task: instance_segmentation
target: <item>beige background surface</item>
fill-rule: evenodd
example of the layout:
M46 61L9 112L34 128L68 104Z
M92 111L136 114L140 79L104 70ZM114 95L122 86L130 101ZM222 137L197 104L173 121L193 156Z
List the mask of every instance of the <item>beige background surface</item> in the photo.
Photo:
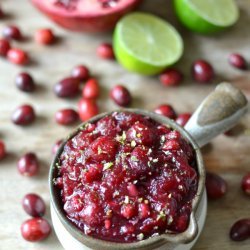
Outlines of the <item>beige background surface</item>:
M112 110L116 106L107 98L109 88L118 83L125 84L131 91L134 97L133 107L151 110L160 103L171 103L178 112L184 112L193 111L205 96L213 89L215 85L203 86L194 83L190 77L190 66L193 60L200 58L205 58L213 64L216 70L217 78L215 82L226 79L243 89L246 95L250 98L250 71L241 72L229 66L227 60L229 53L236 51L241 52L250 62L250 0L237 0L241 10L241 16L239 22L230 30L222 34L211 37L204 37L190 33L178 25L172 12L171 1L165 0L147 0L141 9L154 12L170 21L180 30L185 42L185 54L177 66L185 73L185 81L183 85L177 88L163 88L156 77L143 77L127 72L116 63L98 59L94 51L100 42L111 40L111 34L101 35L89 35L66 32L53 24L33 8L27 0L5 0L1 2L9 17L0 21L0 28L9 23L14 23L20 26L26 37L25 41L14 44L28 51L32 59L32 64L24 68L12 65L4 59L0 59L0 138L6 142L9 153L8 157L0 162L0 250L16 249L21 250L58 250L62 249L53 233L48 240L38 244L27 243L20 237L20 224L28 217L22 209L20 201L27 192L37 192L49 203L47 175L51 158L51 147L54 141L65 136L73 128L66 128L56 125L53 118L54 114L59 108L76 106L77 100L67 101L56 98L52 91L53 85L61 78L68 75L73 66L82 63L89 66L93 74L99 78L103 89L100 101L101 111ZM209 203L206 226L194 250L221 249L219 250L249 249L250 240L240 243L231 242L228 237L229 228L234 221L240 218L250 216L250 198L243 195L239 187L242 175L250 170L250 115L248 114L242 121L236 132L240 132L233 137L220 136L204 149L204 156L207 169L220 174L228 181L229 191L223 199ZM19 175L16 169L16 162L19 156L28 151L36 151L41 161L41 171L37 178L26 178ZM25 128L14 126L10 121L11 112L19 105L25 103L33 104L39 117L34 124ZM17 90L14 84L15 75L22 70L30 71L40 86L34 94L28 95ZM34 43L32 36L35 30L41 27L52 27L60 38L58 43L49 47L44 47ZM49 207L45 217L49 219Z

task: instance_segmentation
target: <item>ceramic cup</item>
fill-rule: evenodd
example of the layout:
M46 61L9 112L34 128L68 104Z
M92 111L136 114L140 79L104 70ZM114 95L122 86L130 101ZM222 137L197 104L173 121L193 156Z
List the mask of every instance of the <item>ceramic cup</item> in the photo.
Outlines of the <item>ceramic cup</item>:
M98 250L152 250L156 249L181 250L188 250L193 246L203 228L206 215L206 194L204 190L205 182L205 169L202 158L200 148L206 144L217 135L226 131L235 125L247 110L247 101L242 92L229 83L221 83L215 89L201 104L192 116L184 128L181 127L172 120L151 112L135 109L125 109L121 110L144 115L150 117L161 124L165 124L180 132L185 139L191 144L196 154L197 164L197 168L199 179L197 193L192 202L192 211L190 217L189 227L183 233L175 234L166 233L134 243L116 243L93 238L86 235L70 222L66 217L60 201L60 195L53 183L53 179L57 176L57 171L56 164L67 140L75 136L84 123L72 133L62 144L57 153L53 161L50 169L49 180L51 200L51 205L52 221L57 235L64 248L68 250L87 250L91 249ZM95 122L115 111L101 114L92 118L88 122Z

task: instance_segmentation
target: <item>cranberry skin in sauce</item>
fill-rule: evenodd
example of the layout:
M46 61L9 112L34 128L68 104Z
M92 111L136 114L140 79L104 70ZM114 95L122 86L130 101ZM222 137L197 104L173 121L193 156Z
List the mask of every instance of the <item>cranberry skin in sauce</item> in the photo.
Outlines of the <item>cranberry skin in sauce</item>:
M127 112L116 112L103 118L94 123L86 123L74 137L68 140L58 160L58 170L55 185L60 193L66 215L76 226L86 234L103 240L126 243L143 240L155 234L160 234L168 230L178 233L185 231L189 223L189 218L192 208L191 202L197 191L198 175L196 169L196 160L194 150L178 131L173 130L145 116Z

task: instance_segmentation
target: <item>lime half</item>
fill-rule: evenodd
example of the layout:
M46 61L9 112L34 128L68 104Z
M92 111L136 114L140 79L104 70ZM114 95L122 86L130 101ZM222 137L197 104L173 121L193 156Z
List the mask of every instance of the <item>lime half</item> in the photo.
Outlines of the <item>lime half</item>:
M115 28L113 45L116 58L120 64L124 66L127 70L147 75L153 75L158 73L168 66L176 62L181 56L183 52L183 42L181 37L174 27L165 21L153 15L137 12L125 16L119 21Z
M176 13L178 17L182 24L191 30L200 33L205 34L209 34L217 32L222 30L235 24L238 19L239 15L239 11L237 6L234 0L175 0L174 3Z

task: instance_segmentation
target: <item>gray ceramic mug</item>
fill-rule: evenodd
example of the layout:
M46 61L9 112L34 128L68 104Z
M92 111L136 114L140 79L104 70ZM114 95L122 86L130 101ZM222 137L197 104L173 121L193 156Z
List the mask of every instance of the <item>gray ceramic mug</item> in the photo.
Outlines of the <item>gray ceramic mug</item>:
M197 221L201 220L200 214L203 213L204 221L206 206L204 203L205 170L200 149L204 145L206 144L217 135L226 131L235 125L239 120L247 111L247 100L241 91L228 83L221 83L215 89L201 104L186 125L184 129L173 121L167 118L151 112L135 109L125 109L122 111L127 111L148 116L162 124L165 124L180 132L184 138L188 140L195 150L197 162L199 178L197 194L192 202L192 212L190 216L190 220L189 225L185 232L177 234L166 233L134 243L116 243L100 240L86 235L70 222L66 217L60 202L60 195L54 185L53 180L57 175L57 171L56 164L67 140L73 137L78 133L79 129L83 124L70 135L62 144L57 153L52 163L50 170L49 180L52 209L52 218L54 227L58 237L66 249L70 249L69 246L73 246L70 248L76 250L94 249L97 250L145 250L162 249L161 246L168 250L181 249L189 249L190 247L185 248L183 244L189 243L197 239L197 234L202 229L197 227ZM95 122L107 115L114 112L108 112L92 118L87 122Z

